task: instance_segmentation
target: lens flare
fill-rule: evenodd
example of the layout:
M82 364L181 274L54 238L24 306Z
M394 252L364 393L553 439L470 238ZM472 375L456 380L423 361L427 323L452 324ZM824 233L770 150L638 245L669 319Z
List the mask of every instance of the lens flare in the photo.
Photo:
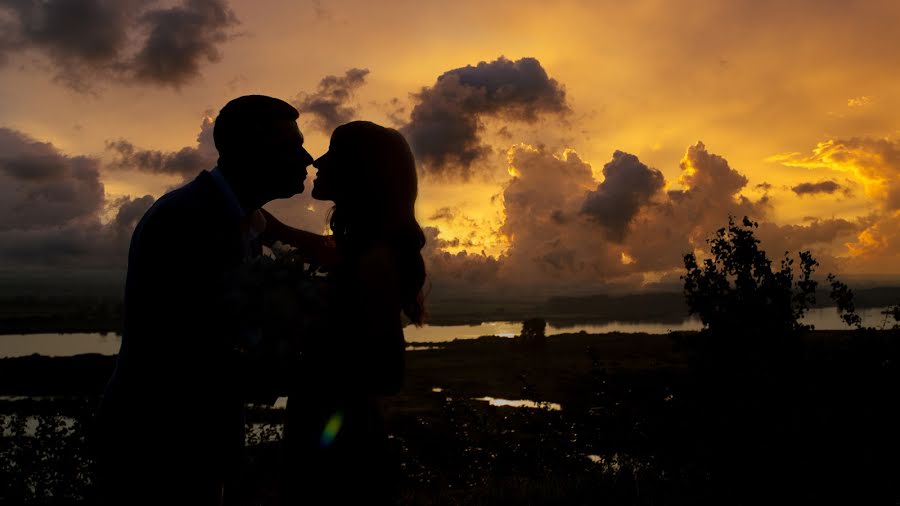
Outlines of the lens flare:
M337 412L329 418L323 430L320 440L320 446L323 448L327 448L333 443L341 428L343 421L343 416L341 412Z

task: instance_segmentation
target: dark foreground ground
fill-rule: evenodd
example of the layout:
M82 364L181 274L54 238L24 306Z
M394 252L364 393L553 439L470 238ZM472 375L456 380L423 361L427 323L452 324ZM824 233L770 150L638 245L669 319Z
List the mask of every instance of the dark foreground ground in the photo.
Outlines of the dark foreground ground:
M401 504L887 504L900 504L900 335L895 331L811 332L793 346L789 339L761 338L740 342L710 341L701 335L577 334L550 337L544 345L494 338L453 342L434 349L408 352L407 384L400 396L384 401L393 449L401 469ZM90 504L93 467L83 439L99 393L113 366L112 357L88 355L68 358L31 357L0 360L0 395L8 396L0 404L0 504ZM271 503L277 471L280 410L257 408L251 412L243 496L247 505ZM537 408L496 407L478 397L536 401Z

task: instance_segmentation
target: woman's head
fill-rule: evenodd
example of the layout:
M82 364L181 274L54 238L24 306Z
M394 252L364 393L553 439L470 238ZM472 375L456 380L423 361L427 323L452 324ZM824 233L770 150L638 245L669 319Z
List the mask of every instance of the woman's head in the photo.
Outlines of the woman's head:
M403 136L398 131L365 121L356 121L336 127L327 152L313 163L318 172L312 193L313 198L320 200L333 200L339 207L345 204L355 207L367 205L372 207L369 211L384 209L386 205L393 213L411 212L416 198L417 180L415 162L408 144Z
M417 197L417 177L415 161L407 141L398 131L365 121L356 121L339 126L333 133L328 151L313 164L318 170L312 192L313 199L334 201L335 206L331 216L330 225L336 240L347 253L353 254L376 242L389 243L397 253L404 287L404 311L416 324L422 321L421 289L424 283L425 271L420 251L425 243L424 235L415 217L415 201Z

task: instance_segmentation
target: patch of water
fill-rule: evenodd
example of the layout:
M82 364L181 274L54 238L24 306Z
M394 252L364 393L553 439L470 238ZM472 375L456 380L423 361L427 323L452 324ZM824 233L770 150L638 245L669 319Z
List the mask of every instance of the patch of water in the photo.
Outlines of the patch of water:
M491 406L525 408L542 409L553 411L558 411L562 410L562 406L558 403L546 402L540 402L529 400L512 400L489 397L473 398L475 400L488 402Z

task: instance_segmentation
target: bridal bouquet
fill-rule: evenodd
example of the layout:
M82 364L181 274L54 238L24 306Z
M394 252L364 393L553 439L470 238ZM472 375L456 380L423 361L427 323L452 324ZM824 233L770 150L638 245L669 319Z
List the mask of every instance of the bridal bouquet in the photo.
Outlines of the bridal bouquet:
M251 370L251 381L267 391L283 392L292 367L303 348L304 339L318 334L317 326L327 306L327 287L324 274L314 265L307 263L299 251L290 246L276 242L267 253L247 260L236 272L232 287L233 311L239 326L241 339L236 347L246 359Z

